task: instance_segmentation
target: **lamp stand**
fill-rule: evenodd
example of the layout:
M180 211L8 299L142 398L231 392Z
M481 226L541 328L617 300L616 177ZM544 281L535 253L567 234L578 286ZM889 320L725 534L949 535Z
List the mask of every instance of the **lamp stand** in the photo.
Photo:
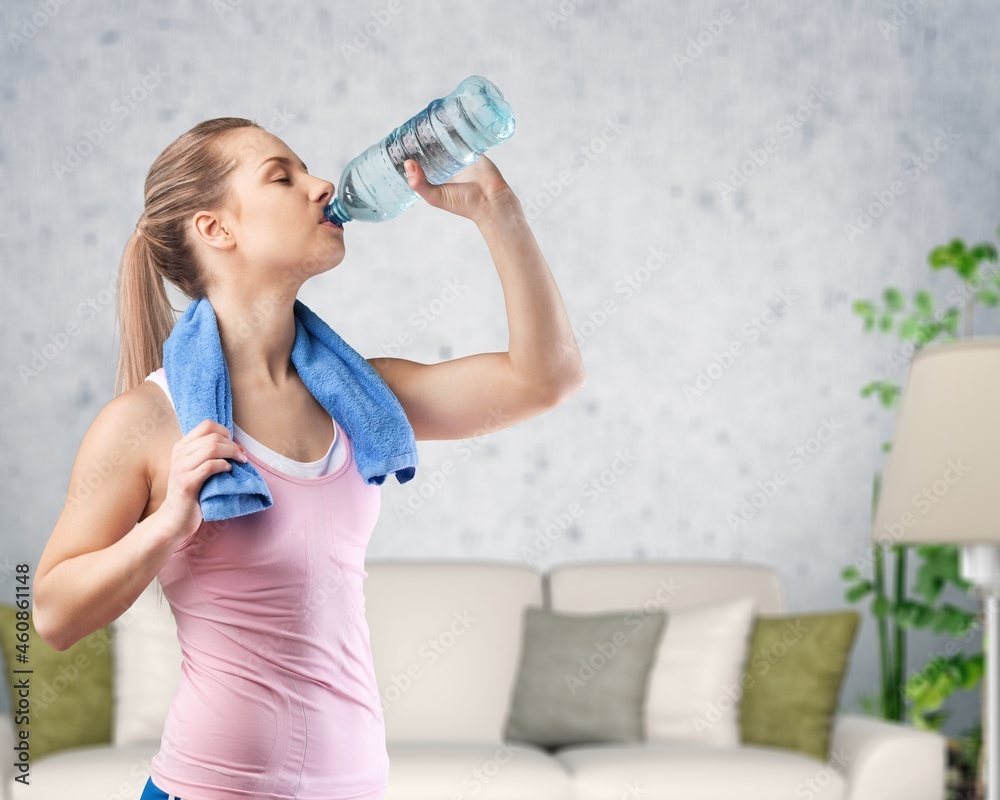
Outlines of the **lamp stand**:
M985 754L986 800L1000 800L1000 714L1000 609L1000 546L975 544L962 546L961 569L963 579L973 583L984 607L984 622L983 633L986 668L986 679L984 691L985 717L982 721L983 732L982 744Z

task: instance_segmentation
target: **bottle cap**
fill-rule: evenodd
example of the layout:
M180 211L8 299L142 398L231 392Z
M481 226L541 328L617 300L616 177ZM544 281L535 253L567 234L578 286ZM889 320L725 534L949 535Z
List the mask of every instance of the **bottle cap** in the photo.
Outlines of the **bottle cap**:
M343 226L346 222L352 220L341 202L339 197L335 197L324 209L324 215L327 220L339 225Z

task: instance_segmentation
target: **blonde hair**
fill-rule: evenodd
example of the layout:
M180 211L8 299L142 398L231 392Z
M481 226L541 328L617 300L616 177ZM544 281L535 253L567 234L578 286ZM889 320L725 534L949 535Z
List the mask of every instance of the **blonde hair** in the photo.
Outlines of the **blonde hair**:
M263 128L254 121L232 116L203 121L174 140L154 161L146 177L144 189L144 210L122 254L117 284L116 313L120 334L120 347L115 379L115 396L141 383L149 373L162 366L162 346L170 334L176 320L163 283L164 278L192 300L203 298L209 285L188 236L188 223L191 214L197 210L217 208L227 201L230 188L228 178L238 160L222 146L225 133L243 128Z

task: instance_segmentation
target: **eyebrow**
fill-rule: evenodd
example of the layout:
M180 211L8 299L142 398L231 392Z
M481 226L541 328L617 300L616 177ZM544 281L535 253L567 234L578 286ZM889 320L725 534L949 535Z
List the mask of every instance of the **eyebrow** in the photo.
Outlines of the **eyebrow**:
M278 161L290 166L292 165L292 161L286 157L282 156L274 156L267 159L260 164L255 172L259 171L265 164L271 161ZM308 173L308 169L304 163L300 161L299 164L303 171Z

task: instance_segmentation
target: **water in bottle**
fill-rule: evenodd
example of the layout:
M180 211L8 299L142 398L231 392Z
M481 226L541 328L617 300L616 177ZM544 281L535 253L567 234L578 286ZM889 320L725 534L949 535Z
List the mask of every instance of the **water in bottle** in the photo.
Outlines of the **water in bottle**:
M501 143L513 134L515 122L512 110L497 87L481 76L469 76L450 95L431 102L427 107L349 163L340 179L336 195L324 211L327 219L339 225L351 220L378 222L394 218L413 205L420 197L409 187L404 168L404 160L417 160L431 184L444 183L462 169L474 163L485 150Z

